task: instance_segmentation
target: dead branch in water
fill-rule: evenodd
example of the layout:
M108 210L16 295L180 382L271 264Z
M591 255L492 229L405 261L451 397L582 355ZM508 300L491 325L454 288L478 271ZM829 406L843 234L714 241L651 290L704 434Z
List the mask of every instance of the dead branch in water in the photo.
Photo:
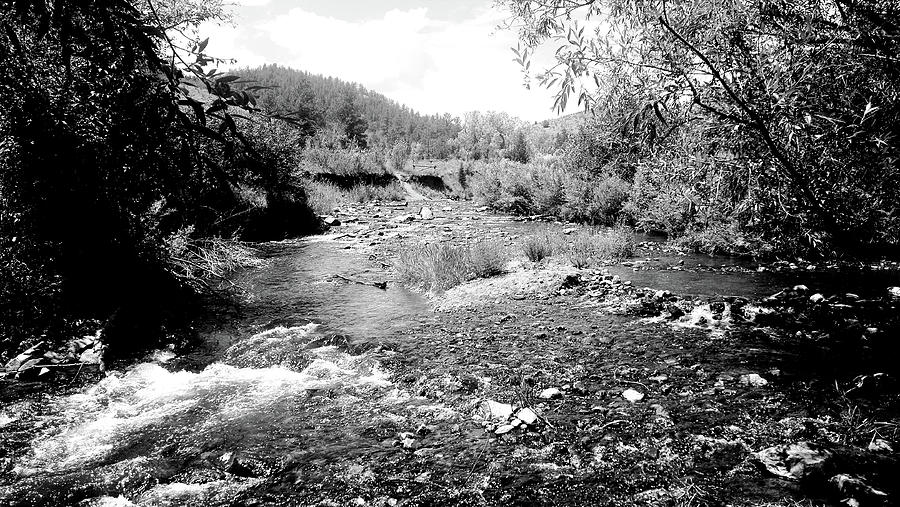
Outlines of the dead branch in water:
M353 279L339 274L335 274L334 277L342 279L349 282L364 285L371 286L383 290L387 290L387 282L384 281L380 282L368 282L360 280Z

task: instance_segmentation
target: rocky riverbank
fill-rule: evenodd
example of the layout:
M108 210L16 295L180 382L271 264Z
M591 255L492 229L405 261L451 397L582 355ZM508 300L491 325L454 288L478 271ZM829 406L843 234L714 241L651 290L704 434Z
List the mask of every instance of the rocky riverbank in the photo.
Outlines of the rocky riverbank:
M696 257L651 240L638 240L634 258L579 269L558 255L532 263L522 252L522 240L535 234L578 235L578 227L494 215L463 202L433 201L415 204L363 204L335 211L327 235L270 245L264 274L246 273L250 305L208 334L206 360L194 360L191 351L163 351L127 371L116 372L70 396L33 396L24 402L7 390L0 418L0 464L9 479L0 483L0 499L21 506L92 499L88 505L573 505L732 505L736 506L889 505L896 502L900 413L893 337L898 336L898 290L889 287L886 271L869 282L854 274L843 285L816 277L828 267L757 265L739 259ZM507 249L509 259L502 274L420 297L403 289L393 267L398 251L420 243L469 244L489 240Z

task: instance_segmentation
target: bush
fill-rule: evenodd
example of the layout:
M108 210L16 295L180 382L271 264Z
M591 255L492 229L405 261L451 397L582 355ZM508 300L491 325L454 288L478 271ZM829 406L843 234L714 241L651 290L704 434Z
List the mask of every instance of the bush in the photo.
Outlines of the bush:
M402 201L406 199L406 194L399 182L394 181L388 185L384 186L365 183L354 185L347 194L348 199L354 202L363 203L373 201Z
M299 165L301 172L309 174L331 174L339 176L382 175L389 174L385 161L382 155L375 151L356 148L338 149L318 148L309 148L303 152Z
M327 215L333 213L336 208L346 199L341 189L337 186L331 183L312 180L304 180L303 185L306 190L309 206L316 213L320 215Z
M533 262L538 262L553 255L553 241L549 234L545 233L544 234L532 235L525 238L522 244L523 251L528 259Z
M578 269L595 266L629 257L634 254L634 241L631 232L623 228L599 231L597 230L579 231L572 236L567 245L567 256L570 262Z
M473 194L478 201L502 212L526 215L536 214L554 216L565 220L596 225L613 225L619 218L630 193L630 184L617 175L593 176L583 172L574 172L567 170L562 162L556 161L521 164L508 161L488 162L479 162L474 165Z
M745 232L734 222L728 223L717 222L702 229L689 231L676 240L676 244L681 247L692 251L712 255L730 255L739 256L752 255L758 257L763 257L772 254L772 247L761 239L750 236Z
M494 276L503 272L508 256L506 249L497 243L489 242L481 242L470 246L455 246L443 243L439 244L419 245L408 247L400 251L394 263L395 268L403 280L412 285L434 291L443 291L471 280L478 278Z

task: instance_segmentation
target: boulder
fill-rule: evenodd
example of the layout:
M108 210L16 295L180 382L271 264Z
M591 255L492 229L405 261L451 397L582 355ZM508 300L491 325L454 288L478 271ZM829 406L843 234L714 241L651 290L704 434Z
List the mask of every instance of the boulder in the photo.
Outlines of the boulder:
M419 216L424 220L430 220L434 218L434 215L432 211L429 207L425 206L423 206L420 211Z
M323 223L328 226L339 226L341 225L341 221L337 218L329 215L323 218Z

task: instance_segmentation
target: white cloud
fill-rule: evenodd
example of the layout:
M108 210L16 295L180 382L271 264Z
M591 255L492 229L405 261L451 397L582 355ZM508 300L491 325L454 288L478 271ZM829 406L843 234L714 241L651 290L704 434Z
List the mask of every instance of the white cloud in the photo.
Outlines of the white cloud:
M358 83L424 113L450 113L458 116L469 110L505 111L531 121L551 117L552 97L546 90L526 90L522 85L522 76L509 48L517 43L515 34L508 31L493 32L504 14L486 8L476 17L460 22L439 21L429 17L427 8L388 11L381 19L352 22L319 15L299 7L266 21L246 22L237 12L236 27L214 27L209 49L219 55L237 58L239 66L253 66L265 63L277 63ZM246 3L261 0L240 0Z

